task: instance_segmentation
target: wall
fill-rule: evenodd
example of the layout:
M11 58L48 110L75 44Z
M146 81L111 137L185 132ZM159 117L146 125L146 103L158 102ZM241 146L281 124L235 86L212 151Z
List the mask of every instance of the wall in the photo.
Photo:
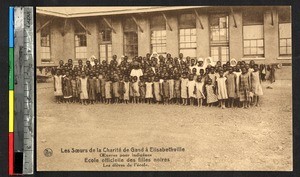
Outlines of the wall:
M270 11L267 11L264 16L264 26L265 52L265 62L267 63L271 63L276 62L276 60L279 54L279 47L278 26L278 22L277 13L274 11L273 17L274 23L272 26L271 18L272 16Z
M88 21L87 20L86 25L87 29L90 31L91 35L87 34L87 58L90 58L92 56L96 56L94 57L99 58L99 52L98 35L97 23L97 19L92 19Z
M210 56L210 39L209 24L208 15L206 14L199 14L199 17L202 23L203 27L203 29L202 29L198 20L196 18L196 23L197 41L197 58L206 58Z
M243 56L243 31L242 16L242 12L237 10L234 10L234 14L229 15L229 47L230 59L235 58L236 60L240 60ZM237 27L234 26L234 19L232 18L235 18Z
M171 31L166 23L166 31L167 29L166 34L166 47L167 53L170 53L173 57L178 56L179 52L179 40L178 35L179 37L178 25L178 21L177 17L172 15L173 16L169 15L166 14L167 19L172 29L172 31Z
M112 23L112 27L115 29L116 33L112 32L112 52L113 56L115 54L119 58L124 54L123 49L124 51L123 44L123 33L122 22L122 18L113 18Z
M50 33L51 40L50 38L51 45L50 43L51 49L51 57L54 65L58 65L59 60L63 59L63 60L68 58L65 57L71 57L69 56L68 56L66 51L68 51L70 50L66 50L64 47L66 44L62 35L63 26L61 26L62 22L61 20L55 20L50 24L51 26L51 35ZM68 45L70 45L69 43ZM72 54L71 56L73 56Z
M143 34L138 28L138 55L141 56L145 56L146 54L151 52L150 46L151 46L150 42L151 38L150 24L148 18L144 17L146 18L142 18L138 19L138 22L143 30Z
M65 32L64 36L61 36L62 40L63 38L63 43L62 48L63 46L63 51L61 59L65 61L63 62L67 62L67 59L72 58L70 59L74 59L75 57L75 41L74 32L73 23L77 23L75 21L67 20L66 29L65 27Z

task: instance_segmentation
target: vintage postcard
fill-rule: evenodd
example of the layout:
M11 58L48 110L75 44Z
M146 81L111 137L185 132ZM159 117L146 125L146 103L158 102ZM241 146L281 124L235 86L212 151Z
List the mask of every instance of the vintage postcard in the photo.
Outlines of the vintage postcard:
M293 171L292 110L292 35L291 6L104 6L83 7L36 7L36 54L37 138L37 171L289 171Z

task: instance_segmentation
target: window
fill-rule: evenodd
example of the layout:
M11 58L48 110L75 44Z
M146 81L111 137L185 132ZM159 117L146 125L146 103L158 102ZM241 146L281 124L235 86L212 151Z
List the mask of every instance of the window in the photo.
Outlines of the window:
M44 63L50 63L51 61L51 54L50 37L50 25L48 25L44 27L41 31L41 53L40 51L41 57L41 62Z
M128 55L128 57L130 61L133 57L138 56L138 41L137 30L137 26L134 21L130 18L128 18L124 21L123 25L124 33L124 52L127 57Z
M196 50L197 46L196 35L196 22L195 15L193 14L181 14L179 18L179 49L181 54L182 52L184 56L189 56L193 58L196 58Z
M104 20L101 20L98 27L99 31L98 35L99 49L99 57L100 61L106 60L107 61L111 60L112 58L112 31L105 22ZM111 19L107 19L108 23L112 24L111 23Z
M85 60L87 60L87 41L86 32L79 24L75 22L75 60L78 61L80 59L84 61Z
M150 22L151 32L151 53L156 52L159 54L165 55L166 53L166 24L165 20L161 14L160 16L156 16L152 17Z
M222 61L220 62L225 63L230 60L229 59L229 34L228 29L229 25L228 16L227 14L214 14L210 16L209 21L210 19L209 25L210 23L210 54L214 62L215 61Z
M279 21L279 55L283 56L286 55L290 55L292 54L292 50L291 31L291 14L290 9L288 10L283 10L279 11L278 17Z
M243 53L245 57L264 57L264 38L263 21L264 16L262 11L257 11L253 10L251 11L245 11L243 14Z
M228 60L229 62L229 47L227 46L214 46L212 47L211 48L211 56L214 62L221 61L223 63L227 62Z
M216 15L212 15L210 18L210 38L211 42L228 42L228 15L224 14L220 14Z

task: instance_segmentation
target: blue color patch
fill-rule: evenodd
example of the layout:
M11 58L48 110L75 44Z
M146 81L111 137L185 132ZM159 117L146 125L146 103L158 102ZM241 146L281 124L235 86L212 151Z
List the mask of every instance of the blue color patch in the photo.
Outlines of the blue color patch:
M14 47L14 7L9 7L9 47L12 48Z

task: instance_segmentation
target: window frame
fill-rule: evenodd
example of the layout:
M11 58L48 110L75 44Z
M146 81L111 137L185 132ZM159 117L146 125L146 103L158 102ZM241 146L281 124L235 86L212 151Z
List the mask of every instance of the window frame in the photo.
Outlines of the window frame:
M74 32L74 45L75 59L74 59L76 63L79 59L81 59L82 61L86 61L88 59L87 52L87 36L86 31L84 32ZM82 45L79 45L77 47L76 42L76 36L77 36L79 35L85 35L85 45L80 46ZM86 57L86 58L77 58L77 54L78 54L81 53L85 53ZM76 49L80 47L85 47L85 52L77 52L77 51Z
M167 53L166 47L167 45L167 41L166 43L167 37L167 33L166 35L167 31L166 30L151 30L150 39L150 43L151 53L156 52L158 53L156 54L162 55L166 55ZM161 33L160 38L158 38L159 36L154 37L153 34L156 33ZM154 50L154 48L161 48L161 51L163 52L158 52L158 50ZM157 42L153 43L153 40L158 41L162 41L161 42ZM163 31L164 31L165 35L164 36L162 35ZM164 46L165 50L165 51L162 50ZM165 41L165 43L162 42L163 41ZM153 39L154 38L156 39Z
M51 38L52 34L51 36L51 24L49 24L46 26L42 29L41 28L40 35L40 54L41 58L40 56L41 63L45 64L48 63L55 63L52 61L51 54L51 40L52 42ZM48 30L48 34L47 32L48 38L46 43L50 44L49 45L44 46L42 40L43 37L42 36L44 30ZM44 54L48 54L49 56L49 58L42 58L43 53ZM48 52L44 52L42 51L46 49L50 51Z
M279 10L277 14L278 16L278 56L281 57L291 57L292 55L292 51L293 53L292 48L293 44L292 43L292 29L291 14L291 9L290 12L290 17L288 21L285 21L287 20L281 22L280 19L280 12ZM282 24L289 24L291 25L291 29L290 29L291 34L290 38L281 38L280 33L280 25ZM287 40L290 39L291 41L291 46L284 46L286 48L286 54L282 54L281 52L281 48L282 46L280 46L280 41L283 39ZM288 52L287 48L290 47L291 47L291 53L288 53L287 50Z
M196 19L196 15L193 13L183 13L178 15L178 43L179 53L182 53L182 50L195 50L195 57L193 56L188 56L192 58L197 58L197 30ZM181 17L182 19L185 14L186 16L190 15L194 16L194 20L193 24L185 25L187 24L181 24ZM181 41L181 37L185 38L184 39L188 36L189 36L190 40L191 41L185 42L187 41ZM186 35L185 32L185 30L189 30L189 35ZM195 35L192 35L192 30L195 30ZM195 37L195 41L192 41L192 36ZM181 47L181 44L185 44L185 47ZM189 44L190 46L191 47L186 47L186 44ZM182 30L184 30L183 35L181 33ZM193 47L192 43L196 45ZM191 19L193 19L192 17Z
M108 61L112 59L112 29L108 27L106 23L105 23L103 19L102 18L98 24L97 28L98 40L98 48L99 52L98 53L100 62L101 61L105 60ZM110 33L110 40L103 40L102 34L100 34L103 30L105 34L106 33ZM105 57L103 58L101 54L101 46L103 46L104 44L105 50ZM110 45L111 50L110 55L108 49ZM111 19L107 19L111 22L113 20Z
M242 46L243 58L264 58L265 56L265 44L264 23L265 12L261 12L262 18L263 21L260 23L254 23L250 22L245 24L245 22L244 17L245 13L248 13L248 10L247 12L243 12L242 17ZM248 27L246 26L262 26L262 32L263 38L247 39L246 40L244 36L245 32L244 27ZM259 54L257 53L258 49L259 48L261 48L257 45L257 41L259 40L263 40L263 47L262 45L263 50L263 54ZM250 47L246 47L246 48L250 48L250 54L245 54L245 47L244 43L245 41L249 41L250 43ZM251 48L254 48L252 47L251 46L251 41L256 41L256 47L255 45L256 53L256 54L251 54ZM250 11L253 13L256 13L254 12ZM259 11L261 11L260 9Z
M130 61L133 57L138 56L138 36L136 32L132 31L125 31L127 32L123 31L125 32L122 34L124 34L123 38L124 42L123 46L124 48L124 55L128 57ZM128 45L125 41L126 41L126 37L128 37L125 35L129 35L132 34L136 35L136 43ZM136 45L137 49L136 52L133 48L133 51L134 55L132 56L127 54L130 53L126 51L126 50L128 46L132 46L134 49Z
M210 44L229 44L230 35L229 32L229 14L227 13L220 13L216 14L210 14L209 17L209 38ZM226 40L217 40L215 41L211 39L213 39L212 36L212 28L211 24L212 18L215 16L224 16L226 17L226 28L222 28L218 27L219 35L219 39L220 39L220 29L226 29ZM220 17L218 19L219 21Z
M157 54L165 56L167 53L166 47L167 45L167 25L165 20L164 20L162 15L155 15L149 19L150 29L150 49L151 53L156 52L157 52ZM157 21L162 21L164 22L160 25L154 26L153 25L151 25ZM154 50L154 48L159 48L161 49L159 53L158 50ZM161 50L165 47L165 51ZM158 33L160 33L160 36L158 36ZM156 41L154 44L153 41ZM165 34L163 37L163 33ZM160 43L157 41L161 41ZM163 41L165 41L165 42L161 42Z
M133 46L135 49L134 45L135 46L137 47L137 50L132 53L137 54L136 57L137 55L138 57L138 40L139 42L138 35L138 27L130 17L125 18L124 18L122 23L123 33L123 52L124 56L127 56L128 57L129 61L134 57L136 56L130 56L128 55L127 55L126 48L127 50L127 46ZM137 41L136 39L136 44L132 45L127 45L126 42L126 35L130 34L131 33L135 33L136 37ZM136 28L132 28L128 30L125 29L127 28L125 28L127 24L125 24L129 21L132 22L132 23L135 27Z

